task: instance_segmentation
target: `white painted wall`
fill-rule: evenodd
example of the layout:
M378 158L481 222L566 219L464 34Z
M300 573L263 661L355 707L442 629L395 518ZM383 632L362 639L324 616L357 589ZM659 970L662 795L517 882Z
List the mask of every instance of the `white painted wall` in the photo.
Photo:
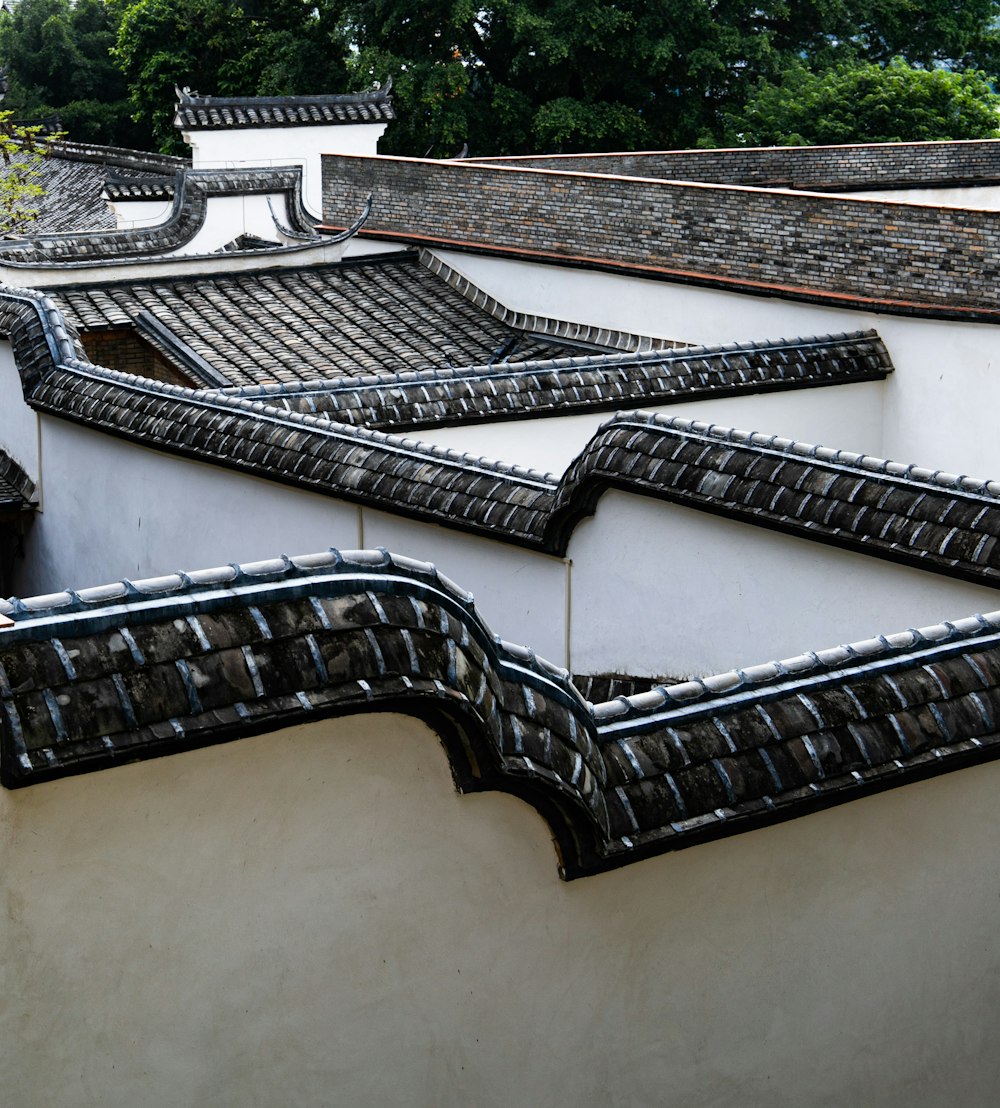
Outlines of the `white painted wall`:
M937 207L950 207L977 210L1000 210L1000 186L985 186L945 188L925 188L881 190L869 190L828 195L839 195L847 199L870 199Z
M817 335L876 328L884 340L897 369L885 385L883 447L886 455L896 460L983 477L1000 477L1000 438L996 435L992 414L1000 405L1000 326L868 313L581 270L450 252L437 252L451 266L509 307L569 320L691 342L708 344ZM803 438L791 427L786 434Z
M1000 945L996 928L1000 859L996 806L1000 765L965 770L794 821L565 885L558 880L550 837L540 818L517 800L499 794L456 796L439 742L423 725L400 716L342 719L0 795L0 864L4 872L0 970L0 1079L8 1108L271 1108L276 1105L376 1105L380 1108L631 1108L645 1105L918 1108L993 1108L1000 1079L995 1013L1000 1007Z
M38 415L25 403L20 375L15 364L12 348L9 342L0 338L0 447L20 465L41 491L40 445Z
M305 207L319 218L322 208L321 155L325 153L373 156L377 154L377 145L386 128L387 123L362 123L324 126L227 128L223 130L182 132L182 139L191 146L192 164L195 169L214 168L237 168L296 165L303 166L303 192Z
M47 478L44 508L28 538L26 558L13 586L23 596L117 580L323 549L385 546L397 553L428 560L476 597L478 610L494 632L578 673L615 672L677 677L714 672L998 607L998 592L724 520L697 511L623 493L606 493L594 517L579 524L568 549L571 562L499 542L367 509L211 465L173 457L43 415L42 448ZM843 602L850 581L850 604Z
M363 546L387 548L432 563L463 588L474 593L477 610L496 634L525 645L555 664L569 665L569 566L566 560L509 545L367 509L363 510Z
M268 204L269 198L279 218L287 220L285 194L281 192L269 193L244 193L233 195L208 197L206 217L203 224L193 237L176 249L166 253L163 257L176 257L212 253L242 234L251 234L273 242L285 241L277 229Z
M169 216L173 208L173 200L141 200L123 199L107 203L115 217L117 230L127 230L155 226L165 221Z
M294 555L334 547L353 549L383 545L398 553L428 560L476 597L478 610L498 635L529 646L556 664L567 664L567 567L563 560L483 538L360 508L342 501L208 464L171 456L46 416L41 421L45 468L50 477L44 512L37 518L27 542L25 563L15 578L16 593L26 596L67 588L289 554Z
M572 560L571 655L573 672L683 677L704 675L793 656L809 651L998 608L1000 592L732 521L688 508L612 491L601 497L595 516L579 524L567 551Z
M776 434L805 442L882 456L882 438L884 382L869 382L810 390L742 396L716 397L673 405L651 405L645 410L743 429ZM615 414L604 412L425 429L405 436L466 452L491 457L561 475L602 424Z

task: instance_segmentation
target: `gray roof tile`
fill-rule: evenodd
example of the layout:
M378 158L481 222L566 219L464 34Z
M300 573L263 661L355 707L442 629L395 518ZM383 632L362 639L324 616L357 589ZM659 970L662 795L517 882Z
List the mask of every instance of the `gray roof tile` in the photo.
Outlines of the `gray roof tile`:
M389 122L395 119L390 96L385 91L314 96L240 97L201 96L185 91L180 96L175 115L175 125L185 131L239 128L264 128Z
M330 552L0 603L0 768L9 787L272 730L328 714L382 706L416 712L438 726L462 789L498 788L527 798L550 821L567 877L580 876L992 758L1000 755L1000 612L966 619L589 705L564 672L491 635L465 593L424 564L378 552Z

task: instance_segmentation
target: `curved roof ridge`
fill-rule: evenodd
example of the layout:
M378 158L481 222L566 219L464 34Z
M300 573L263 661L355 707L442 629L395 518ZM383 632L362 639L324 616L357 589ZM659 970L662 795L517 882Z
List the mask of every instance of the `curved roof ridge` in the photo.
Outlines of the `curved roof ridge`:
M57 309L27 295L0 294L0 332L10 333L29 402L38 409L82 419L94 427L161 448L252 472L272 479L562 555L579 520L593 513L604 490L618 488L977 583L1000 585L1000 509L996 484L818 447L793 448L792 440L648 414L620 413L602 426L561 478L394 435L287 410L262 401L193 390L109 370L79 359ZM200 426L220 412L213 434L206 437Z
M853 671L904 656L914 656L925 650L996 635L1000 632L1000 610L897 632L884 634L790 657L666 685L659 685L645 692L615 698L610 701L594 705L595 717L600 724L626 720L643 720L678 709L695 710L731 703L756 690L790 687L797 682L808 681L815 685L817 678L840 677Z
M573 370L584 367L618 367L638 365L659 365L732 355L826 348L866 339L876 344L879 357L890 372L892 367L887 351L875 328L853 331L791 339L786 338L738 343L674 346L632 351L614 351L572 354L513 362L501 361L465 366L446 366L372 374L348 378L321 378L303 381L229 386L215 391L241 396L268 395L292 395L305 392L347 392L363 388L386 388L401 384L420 384L483 377L527 376L540 371Z
M171 212L164 221L154 226L126 230L50 233L25 238L0 247L0 264L13 267L39 267L80 268L103 264L110 258L122 261L133 259L142 260L188 243L204 225L209 197L237 193L281 191L289 196L289 207L300 230L312 225L302 203L302 167L290 166L260 169L198 170L187 168L178 170Z
M187 89L179 90L173 124L184 131L301 126L386 123L396 119L389 90L371 90L366 92L299 96L294 95L250 97L202 96Z
M1000 481L929 469L913 463L907 464L869 454L818 445L773 434L741 430L730 427L662 413L634 413L620 413L623 418L720 439L729 442L738 442L797 457L807 457L825 463L884 475L995 498L1000 496Z
M10 787L181 751L349 712L391 709L419 715L439 732L461 790L500 789L533 803L553 829L564 877L575 877L798 815L1000 756L1000 613L972 617L654 691L591 708L563 671L496 637L482 621L469 595L425 564L379 549L278 558L0 603L0 751L3 783Z

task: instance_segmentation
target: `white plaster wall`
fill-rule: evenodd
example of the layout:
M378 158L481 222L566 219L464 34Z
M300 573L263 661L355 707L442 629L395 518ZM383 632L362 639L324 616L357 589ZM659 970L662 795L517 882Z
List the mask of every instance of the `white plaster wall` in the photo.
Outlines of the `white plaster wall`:
M566 885L559 882L548 831L531 809L504 795L456 796L437 739L416 720L371 715L334 721L0 795L0 863L4 871L0 971L0 1080L8 1108L271 1108L276 1105L377 1105L382 1108L711 1106L993 1108L1000 1083L1000 943L995 922L1000 883L999 766L965 770L787 823Z
M736 522L687 508L613 491L601 497L595 516L579 524L571 540L572 577L571 668L576 673L613 672L682 678L717 673L887 633L1000 608L1000 592Z
M870 190L829 195L840 195L847 199L872 199L898 203L907 203L925 206L946 207L979 210L1000 210L1000 186L989 186L942 188L928 188L881 190Z
M325 153L373 156L377 154L377 145L386 128L387 123L326 125L324 126L229 129L214 131L182 132L183 140L191 146L193 167L197 169L210 168L232 168L299 165L303 166L303 195L306 208L318 216L322 211L321 155Z
M272 241L281 239L268 205L269 198L280 218L285 215L286 203L285 193L244 193L233 195L208 197L206 217L202 226L191 239L164 256L174 257L212 253L241 234L251 234Z
M985 477L1000 477L1000 437L995 434L993 415L1000 404L1000 326L868 313L581 270L441 251L443 260L507 306L558 318L687 341L707 344L817 335L876 328L884 340L897 369L885 386L883 442L885 454L896 460Z
M172 200L121 200L108 203L115 217L117 230L125 230L155 226L165 221L172 211L173 205Z
M23 596L129 578L137 578L202 567L317 551L333 546L344 549L383 546L397 553L428 560L476 597L477 608L496 633L529 646L554 663L567 664L567 567L563 560L483 538L369 510L324 495L301 490L212 465L171 456L44 416L42 428L47 471L53 475L42 515L36 521L26 545L26 560L15 576L14 590Z
M477 610L493 631L502 637L531 647L537 654L555 664L569 666L569 566L565 560L507 544L365 509L363 513L363 546L381 547L434 563L441 572L474 594Z
M384 546L397 553L428 560L476 597L477 608L492 630L577 673L618 672L676 677L713 672L1000 607L1000 593L725 520L690 509L618 492L604 494L595 516L577 525L566 560L365 508L210 465L173 457L43 416L42 443L48 477L44 507L28 538L25 563L16 573L13 591L27 595L208 566L325 549Z
M357 548L359 532L358 509L335 500L211 465L160 453L44 415L40 426L47 472L53 477L46 489L45 512L36 521L28 541L25 566L15 583L21 595L195 568L338 547Z
M645 410L770 434L882 456L882 437L884 382L867 382L826 388L741 396L713 397L694 402L660 406L652 405ZM603 412L570 416L549 416L538 419L501 421L421 430L407 436L461 451L501 459L560 475L599 429L615 413Z
M41 491L41 467L38 416L25 402L20 375L15 364L12 348L8 340L0 339L0 448L17 461Z

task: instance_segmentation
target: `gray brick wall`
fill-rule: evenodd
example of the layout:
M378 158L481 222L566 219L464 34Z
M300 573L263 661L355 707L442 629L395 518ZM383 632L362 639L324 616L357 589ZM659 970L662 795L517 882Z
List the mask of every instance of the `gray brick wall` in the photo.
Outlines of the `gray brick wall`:
M897 188L925 184L974 183L1000 180L1000 140L835 146L623 153L602 155L576 155L480 160L478 164L635 176L729 184L784 186L806 188Z
M336 157L324 157L324 219L333 226L348 224L371 191L374 206L365 233L403 235L416 242L439 241L551 255L558 258L754 282L796 290L964 309L1000 309L1000 213L912 207L875 202L596 176L590 177L478 165L391 158Z

